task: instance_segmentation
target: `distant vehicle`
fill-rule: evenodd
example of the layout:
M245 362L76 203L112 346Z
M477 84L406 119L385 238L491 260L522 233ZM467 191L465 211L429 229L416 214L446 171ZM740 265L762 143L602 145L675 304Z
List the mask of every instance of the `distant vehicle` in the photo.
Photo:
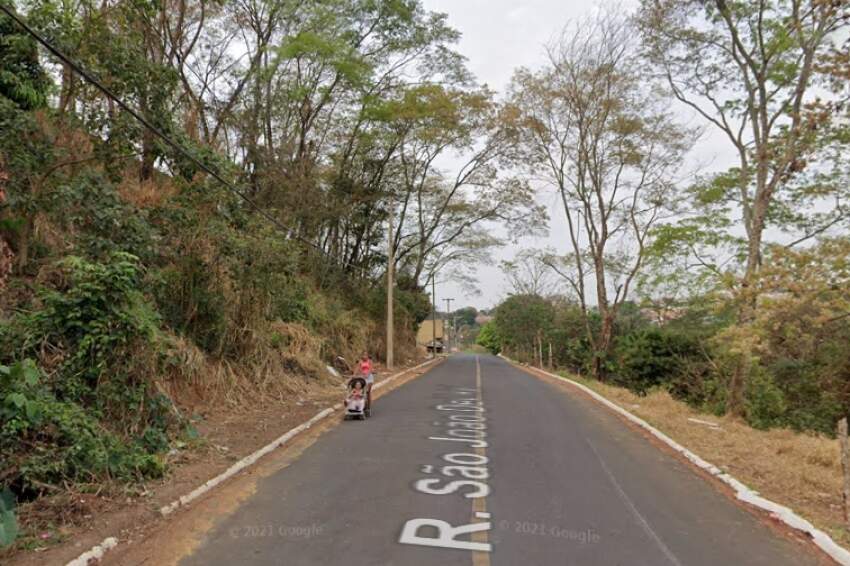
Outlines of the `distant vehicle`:
M436 341L432 341L426 344L426 348L428 352L433 352L435 348L437 353L442 353L444 350L444 345L441 339L437 339Z

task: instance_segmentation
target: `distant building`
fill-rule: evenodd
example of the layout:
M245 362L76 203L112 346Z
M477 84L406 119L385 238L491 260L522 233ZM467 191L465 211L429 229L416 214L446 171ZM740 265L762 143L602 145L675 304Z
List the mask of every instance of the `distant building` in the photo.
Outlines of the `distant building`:
M656 307L642 308L641 307L640 312L643 317L655 324L661 326L672 321L677 319L686 314L687 309L683 307L665 306L654 306Z
M421 323L418 329L416 340L418 346L426 347L436 337L437 340L444 340L444 322L441 318L436 320L436 327L434 326L434 322L430 317Z
M482 326L486 324L487 323L492 321L494 317L492 316L481 313L480 313L476 316L475 321L477 325Z

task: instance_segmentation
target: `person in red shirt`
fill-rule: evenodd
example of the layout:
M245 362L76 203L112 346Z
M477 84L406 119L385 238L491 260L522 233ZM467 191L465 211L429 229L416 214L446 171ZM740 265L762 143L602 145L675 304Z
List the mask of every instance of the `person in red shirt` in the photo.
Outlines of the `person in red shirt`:
M366 404L365 411L367 416L370 416L371 400L371 392L374 381L374 370L371 358L368 353L364 353L361 358L359 364L359 372L366 380L367 385L366 388Z

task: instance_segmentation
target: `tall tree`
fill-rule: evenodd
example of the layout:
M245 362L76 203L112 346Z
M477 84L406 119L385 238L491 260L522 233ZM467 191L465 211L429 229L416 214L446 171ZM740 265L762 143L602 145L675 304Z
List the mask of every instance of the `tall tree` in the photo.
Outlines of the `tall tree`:
M722 224L724 214L736 213L744 227L743 260L735 290L739 302L738 319L744 325L754 318L759 298L755 282L762 265L767 226L786 223L795 210L785 205L794 199L794 182L814 157L824 116L815 103L812 89L817 67L831 47L830 38L847 28L850 5L845 1L797 0L760 0L756 2L644 0L638 18L646 50L677 99L684 103L724 136L737 156L738 165L706 185L697 198L717 206L711 211ZM745 355L730 384L730 410L740 415L748 360ZM808 225L800 242L821 232L820 227ZM835 214L820 218L826 223L833 221ZM703 263L717 269L713 262ZM703 225L713 222L709 217Z
M395 236L398 265L410 270L415 280L428 279L450 262L485 259L492 248L502 243L482 228L487 222L500 221L507 223L516 234L533 230L541 225L542 210L533 202L533 193L525 181L510 173L510 167L516 163L517 131L513 122L488 90L448 89L438 84L409 89L399 101L389 104L398 117L397 126L402 134L395 163L399 177L399 187L395 199L398 219ZM450 172L439 169L438 162L458 155L458 165Z
M585 318L586 335L594 350L593 374L602 379L605 359L611 352L616 313L630 293L634 279L642 269L655 226L665 218L665 205L673 199L675 175L692 138L691 133L676 123L666 109L666 105L641 72L635 41L635 29L628 18L604 11L593 19L566 30L559 41L550 47L548 66L537 72L522 70L516 74L512 87L513 100L525 133L524 143L536 173L559 193L567 223L569 253L563 262L549 262L565 278L577 296ZM597 334L590 325L589 309L594 302L603 321Z

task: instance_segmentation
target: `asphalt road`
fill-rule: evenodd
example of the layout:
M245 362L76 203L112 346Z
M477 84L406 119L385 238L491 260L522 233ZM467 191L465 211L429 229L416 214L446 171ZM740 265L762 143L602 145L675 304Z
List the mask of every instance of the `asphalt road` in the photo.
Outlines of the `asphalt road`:
M823 563L805 546L782 536L721 493L683 463L659 450L640 434L588 398L526 374L493 356L454 356L425 375L377 400L372 418L364 422L345 422L323 435L290 466L258 483L256 492L228 516L218 518L194 553L183 558L180 565L465 565L581 565L798 565Z

